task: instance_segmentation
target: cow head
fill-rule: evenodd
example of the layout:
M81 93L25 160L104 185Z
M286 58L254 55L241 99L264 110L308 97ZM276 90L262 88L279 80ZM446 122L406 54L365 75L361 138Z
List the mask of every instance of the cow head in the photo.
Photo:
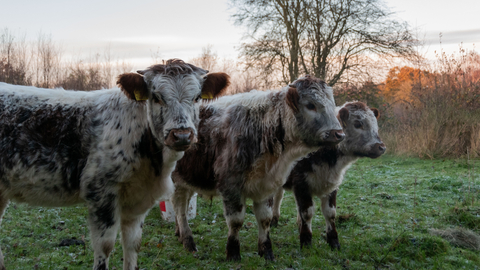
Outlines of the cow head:
M339 110L338 117L342 124L346 137L345 141L342 144L342 150L348 152L356 156L365 157L376 158L380 156L386 151L386 147L379 136L377 120L379 116L379 111L374 108L368 108L363 102L350 102L352 103L347 103Z
M326 83L314 77L308 75L297 80L291 84L286 96L286 101L289 107L293 110L298 126L299 136L307 146L314 147L325 145L336 145L344 139L344 134L335 113L335 105L332 88L326 85Z
M184 151L197 140L197 128L199 121L199 100L217 97L223 93L229 84L229 76L224 73L209 73L205 70L177 59L170 59L166 63L152 66L145 70L141 70L136 73L128 73L120 75L117 82L125 94L134 101L146 103L149 125L153 135L160 142L177 151Z

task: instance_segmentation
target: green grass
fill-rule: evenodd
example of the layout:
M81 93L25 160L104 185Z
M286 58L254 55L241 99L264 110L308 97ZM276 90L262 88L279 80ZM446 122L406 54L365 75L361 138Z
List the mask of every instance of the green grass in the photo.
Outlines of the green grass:
M152 209L145 222L142 245L139 257L139 269L369 269L480 269L480 252L456 247L441 238L428 233L429 228L444 229L462 226L480 234L480 179L478 171L480 161L476 159L473 171L465 160L425 160L386 156L375 160L362 159L349 170L337 198L337 216L349 217L338 221L337 229L342 247L340 251L332 251L324 239L324 220L319 207L319 199L315 200L317 210L313 223L313 244L311 248L300 250L296 220L295 202L291 193L287 191L282 207L282 214L278 228L273 228L271 234L276 262L266 262L257 255L257 233L256 222L251 210L252 201L247 201L248 206L244 229L240 230L242 262L225 262L225 253L227 231L221 203L218 198L211 201L198 198L197 217L190 222L199 251L194 254L186 253L174 235L174 224L162 220L158 206ZM5 214L0 230L0 243L5 257L7 269L90 269L93 264L93 256L86 220L86 208L82 206L67 208L52 209L26 206L21 204L11 203ZM110 269L122 269L122 249L118 240L110 260ZM59 247L60 240L73 237L86 240L86 246Z

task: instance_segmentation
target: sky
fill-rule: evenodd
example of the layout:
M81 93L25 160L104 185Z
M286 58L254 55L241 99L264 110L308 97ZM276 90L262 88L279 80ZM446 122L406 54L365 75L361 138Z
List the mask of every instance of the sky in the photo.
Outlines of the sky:
M152 55L159 55L161 59L179 58L185 60L198 56L206 45L212 45L213 49L219 56L235 59L246 28L235 25L231 16L234 12L227 0L138 0L134 1L118 0L0 0L0 29L7 28L18 36L25 34L28 40L36 40L40 32L50 36L61 45L66 56L101 53L108 48L115 57L132 62L136 68L144 68L153 63ZM443 50L449 54L458 51L459 44L463 42L463 47L469 50L474 50L474 44L480 44L480 0L435 1L415 0L384 0L386 5L398 20L407 22L425 42L422 52L432 59L435 51ZM439 36L442 32L441 45Z

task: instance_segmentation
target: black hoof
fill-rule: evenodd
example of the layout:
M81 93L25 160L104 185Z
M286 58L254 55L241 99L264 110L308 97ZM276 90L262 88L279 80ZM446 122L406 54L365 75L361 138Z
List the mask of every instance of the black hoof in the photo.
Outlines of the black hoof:
M229 261L241 261L241 257L240 254L229 255L227 252L227 256L226 260Z
M227 261L239 261L241 260L240 251L240 245L239 241L235 237L231 236L228 237L226 250L227 258L226 256Z
M192 236L188 236L183 239L183 245L186 250L190 252L194 252L198 251L196 247L196 245Z
M259 256L263 257L268 261L274 261L274 257L272 247L271 241L268 235L267 240L266 240L262 243L259 242L258 247L258 252Z
M332 250L340 250L340 245L338 239L331 239L333 240L327 239L327 243L328 243Z
M327 242L333 251L335 249L340 250L340 245L337 232L335 231L337 230L331 230L327 232Z
M274 216L274 218L273 216L270 224L270 227L276 227L278 226L279 218L280 217Z
M309 241L305 241L301 242L303 241L300 242L301 248L301 249L306 248L310 248L312 245L311 240Z
M264 252L262 252L262 254L259 253L260 256L265 258L266 261L275 261L275 258L272 250L268 250Z
M300 242L301 248L306 247L310 247L312 243L312 234L310 232L300 233Z

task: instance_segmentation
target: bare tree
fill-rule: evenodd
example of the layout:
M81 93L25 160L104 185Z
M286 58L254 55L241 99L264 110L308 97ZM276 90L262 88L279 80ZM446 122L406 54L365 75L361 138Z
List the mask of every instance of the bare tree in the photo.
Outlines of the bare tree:
M156 51L154 51L150 50L152 62L152 65L158 64L162 62L162 55L160 51L160 47L157 47Z
M347 71L354 72L363 70L357 59L406 56L412 54L415 41L407 24L391 19L392 14L382 4L379 0L231 0L232 5L236 8L236 12L233 16L237 24L248 26L250 32L245 36L252 41L241 44L241 54L250 66L262 66L266 73L281 69L283 83L291 82L303 74L311 74L324 79L331 85L341 82Z
M30 78L31 76L28 69L29 63L28 45L25 40L25 35L24 35L18 39L6 28L0 33L0 81L15 84L26 85L30 84Z
M210 43L208 45L202 48L202 53L197 57L190 60L188 61L191 63L202 68L211 71L209 72L215 71L218 67L219 62L219 58L217 52L213 51L213 47Z
M58 82L61 71L61 64L62 52L61 47L52 40L51 36L40 33L37 40L36 46L33 50L35 57L34 56L35 61L34 65L35 69L35 85L39 87L50 88L54 86Z

